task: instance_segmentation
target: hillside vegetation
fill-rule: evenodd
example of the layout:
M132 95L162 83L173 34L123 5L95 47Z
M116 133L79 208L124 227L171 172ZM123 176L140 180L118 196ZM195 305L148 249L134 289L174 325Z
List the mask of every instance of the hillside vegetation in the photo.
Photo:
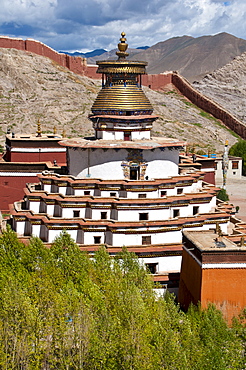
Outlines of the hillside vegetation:
M0 49L0 143L3 145L7 128L10 127L11 131L17 133L35 133L37 123L39 119L44 132L52 132L55 125L59 134L65 129L67 136L73 137L93 135L92 125L88 117L93 102L101 86L100 80L94 80L74 74L67 69L56 64L49 59L41 56L12 49ZM175 91L156 92L144 87L145 92L154 107L154 113L158 114L160 118L154 123L153 136L168 136L188 141L191 146L195 146L214 151L222 151L225 140L229 139L229 144L233 145L237 140L233 134L225 128L216 120L193 105Z
M239 320L234 322L231 328L227 326L220 312L211 306L207 311L191 307L187 314L181 312L171 296L157 298L153 290L154 286L148 274L135 256L126 251L114 258L110 257L104 248L100 249L92 260L79 250L68 234L64 233L56 239L53 245L48 250L37 237L27 246L19 242L13 231L6 231L0 237L0 369L45 370L49 369L70 370L134 370L168 369L191 370L211 369L218 370L231 369L240 370L245 368L245 325Z

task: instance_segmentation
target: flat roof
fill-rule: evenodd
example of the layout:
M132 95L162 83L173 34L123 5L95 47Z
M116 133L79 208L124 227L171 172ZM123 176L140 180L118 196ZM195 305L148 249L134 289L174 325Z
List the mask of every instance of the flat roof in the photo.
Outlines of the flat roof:
M154 149L168 147L182 147L186 145L186 142L170 138L161 138L155 137L151 139L126 141L122 140L101 140L103 139L95 140L84 139L80 138L66 139L59 142L60 145L68 147L93 148L98 148L98 149L102 148L113 149Z
M194 246L202 252L209 251L214 252L215 250L224 251L236 251L241 250L246 251L246 246L241 247L236 244L223 235L219 237L217 233L216 234L214 230L192 231L188 231L184 230L183 232L185 237L186 237L191 241Z

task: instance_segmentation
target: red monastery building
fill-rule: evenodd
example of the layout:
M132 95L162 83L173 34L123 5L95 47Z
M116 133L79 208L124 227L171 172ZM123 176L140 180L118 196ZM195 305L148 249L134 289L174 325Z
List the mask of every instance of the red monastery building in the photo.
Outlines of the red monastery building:
M230 322L233 317L239 314L246 307L246 247L244 243L244 237L240 236L240 242L236 244L229 238L218 233L214 230L207 230L205 231L184 231L183 236L183 252L179 291L179 301L182 307L187 309L191 302L196 305L200 302L202 307L206 307L210 303L215 304L217 308L221 310L225 318Z
M216 186L204 182L204 172L189 165L180 172L180 153L186 143L170 138L153 138L150 133L153 121L158 117L153 114L153 108L142 90L141 85L147 63L139 61L127 61L127 43L123 32L117 51L118 60L98 61L98 73L102 73L102 87L92 107L90 116L95 132L94 139L67 139L59 141L61 148L67 152L67 160L68 174L62 175L51 169L37 175L40 183L30 184L26 187L23 201L15 203L11 211L11 224L20 237L38 236L48 245L65 229L79 245L82 250L86 250L92 254L103 244L111 254L116 254L124 246L138 255L154 275L154 279L164 284L172 291L177 292L182 253L182 235L184 230L204 230L215 229L217 224L227 234L232 206L216 205ZM45 157L45 152L40 145L40 154ZM21 145L16 141L16 148L20 152ZM210 161L207 169L212 170ZM12 149L11 156L15 153ZM39 154L36 150L35 156Z
M62 137L63 136L55 134L44 135L41 131L40 125L38 125L38 130L36 135L29 134L23 135L17 135L9 132L6 136L6 148L5 153L0 163L0 189L1 193L0 202L0 210L4 213L9 213L9 205L23 198L24 194L24 189L27 183L39 181L37 175L48 170L59 173L64 172L66 164L66 149L58 144Z

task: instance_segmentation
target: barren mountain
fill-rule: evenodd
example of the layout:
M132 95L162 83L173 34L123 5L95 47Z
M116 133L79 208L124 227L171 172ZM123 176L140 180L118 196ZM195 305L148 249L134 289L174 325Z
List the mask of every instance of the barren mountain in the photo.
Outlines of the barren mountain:
M72 137L93 135L92 125L88 117L91 106L101 85L100 80L93 80L75 74L51 61L50 59L33 54L13 49L0 49L0 100L1 144L4 144L5 132L9 126L15 133L35 133L39 118L44 132L52 132L55 125L57 128L57 132L61 134L64 128L68 136ZM209 149L213 151L221 151L226 137L231 145L237 140L234 136L216 120L193 105L174 90L160 93L144 88L145 93L149 98L159 119L154 123L153 135L158 136L163 135L188 141L192 145L202 148L206 151Z
M207 74L212 72L228 63L241 54L246 51L246 40L241 39L226 33L221 33L214 36L205 36L194 38L189 36L175 37L159 43L143 51L136 49L130 49L130 59L137 60L143 60L148 62L147 72L150 74L158 74L166 71L175 70L192 82L201 79ZM115 51L111 51L93 59L89 59L88 63L95 63L96 60L102 60L113 57L115 60Z
M95 65L96 63L96 61L105 60L115 60L119 57L116 56L116 51L117 53L118 49L114 49L99 55L87 58L87 63L90 64ZM128 52L130 57L133 55L135 55L142 52L143 51L142 49L138 49L128 48L127 51ZM135 59L136 61L136 58Z
M237 57L231 62L214 72L210 74L205 76L201 82L193 84L195 85L193 86L204 94L213 99L226 108L230 112L235 116L246 124L246 57L246 53L244 53Z

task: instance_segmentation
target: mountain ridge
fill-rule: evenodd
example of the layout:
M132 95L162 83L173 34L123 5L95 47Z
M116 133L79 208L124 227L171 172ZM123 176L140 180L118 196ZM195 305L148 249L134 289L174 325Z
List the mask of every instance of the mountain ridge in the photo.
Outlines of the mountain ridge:
M143 60L148 62L147 74L157 74L172 70L177 71L191 82L195 80L201 80L205 75L210 73L228 63L241 54L246 51L246 40L234 36L225 32L223 32L213 36L209 35L195 38L187 35L174 37L156 44L143 51L139 49L129 49L129 60ZM103 54L98 57L88 58L88 64L95 64L97 60L106 60L111 58L116 59L115 53L116 49Z

